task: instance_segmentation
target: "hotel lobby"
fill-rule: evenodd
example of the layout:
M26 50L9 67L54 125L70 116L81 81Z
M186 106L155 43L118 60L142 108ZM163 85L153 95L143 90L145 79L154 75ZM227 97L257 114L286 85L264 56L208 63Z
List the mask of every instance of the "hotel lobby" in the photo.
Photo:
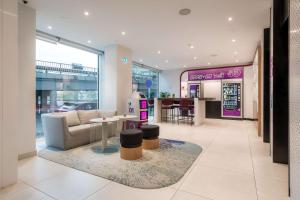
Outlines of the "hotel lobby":
M159 1L123 0L50 0L0 0L0 200L133 200L137 199L182 200L300 200L300 148L299 123L300 93L299 88L300 0L165 0Z

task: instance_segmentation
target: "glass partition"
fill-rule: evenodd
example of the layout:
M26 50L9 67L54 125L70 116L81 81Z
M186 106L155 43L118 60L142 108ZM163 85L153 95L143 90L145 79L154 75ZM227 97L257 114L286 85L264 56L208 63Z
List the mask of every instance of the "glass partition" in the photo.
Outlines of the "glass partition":
M132 69L132 76L133 86L134 84L136 88L137 86L137 91L143 93L147 98L151 98L158 97L159 85L159 71L154 69L146 68L141 65L137 63L134 63Z

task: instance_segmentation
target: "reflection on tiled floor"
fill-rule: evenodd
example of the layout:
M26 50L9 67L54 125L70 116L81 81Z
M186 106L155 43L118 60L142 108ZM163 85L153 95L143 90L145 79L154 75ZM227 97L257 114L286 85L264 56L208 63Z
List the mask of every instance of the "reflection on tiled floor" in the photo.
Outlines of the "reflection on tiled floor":
M142 200L154 199L161 200L288 200L288 169L286 165L273 164L269 155L269 145L262 142L262 139L256 136L255 122L245 121L215 120L207 120L204 126L194 127L189 125L165 124L160 124L161 128L161 137L188 141L196 143L200 145L204 148L203 152L183 178L177 183L169 187L155 190L145 190L132 188L98 177L79 171L36 157L19 161L19 183L13 186L4 189L0 191L0 200L7 200L81 200L85 199L92 200Z

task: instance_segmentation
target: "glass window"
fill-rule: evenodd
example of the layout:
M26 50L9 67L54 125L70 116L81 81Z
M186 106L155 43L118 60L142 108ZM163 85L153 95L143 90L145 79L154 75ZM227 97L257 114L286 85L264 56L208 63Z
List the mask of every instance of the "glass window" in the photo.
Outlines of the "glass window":
M146 68L136 63L133 64L132 73L132 79L134 87L136 87L138 92L140 92L144 94L147 98L153 98L158 96L159 86L159 73L157 70L153 69Z
M98 97L99 59L101 55L57 43L52 43L43 41L37 39L36 44L36 133L37 137L42 137L43 135L41 120L41 115L44 113L59 112L65 112L75 110L89 110L98 108Z

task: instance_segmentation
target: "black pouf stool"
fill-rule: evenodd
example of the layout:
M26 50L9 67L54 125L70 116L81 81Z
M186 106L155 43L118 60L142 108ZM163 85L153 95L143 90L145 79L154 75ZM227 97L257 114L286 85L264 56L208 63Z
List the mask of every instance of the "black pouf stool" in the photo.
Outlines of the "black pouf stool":
M121 146L120 151L120 157L125 160L136 160L142 157L142 149L143 133L141 130L137 129L130 129L126 130L123 130L120 134L120 142Z
M140 127L143 132L143 145L142 143L143 149L151 150L159 148L159 126L155 125L144 125Z

